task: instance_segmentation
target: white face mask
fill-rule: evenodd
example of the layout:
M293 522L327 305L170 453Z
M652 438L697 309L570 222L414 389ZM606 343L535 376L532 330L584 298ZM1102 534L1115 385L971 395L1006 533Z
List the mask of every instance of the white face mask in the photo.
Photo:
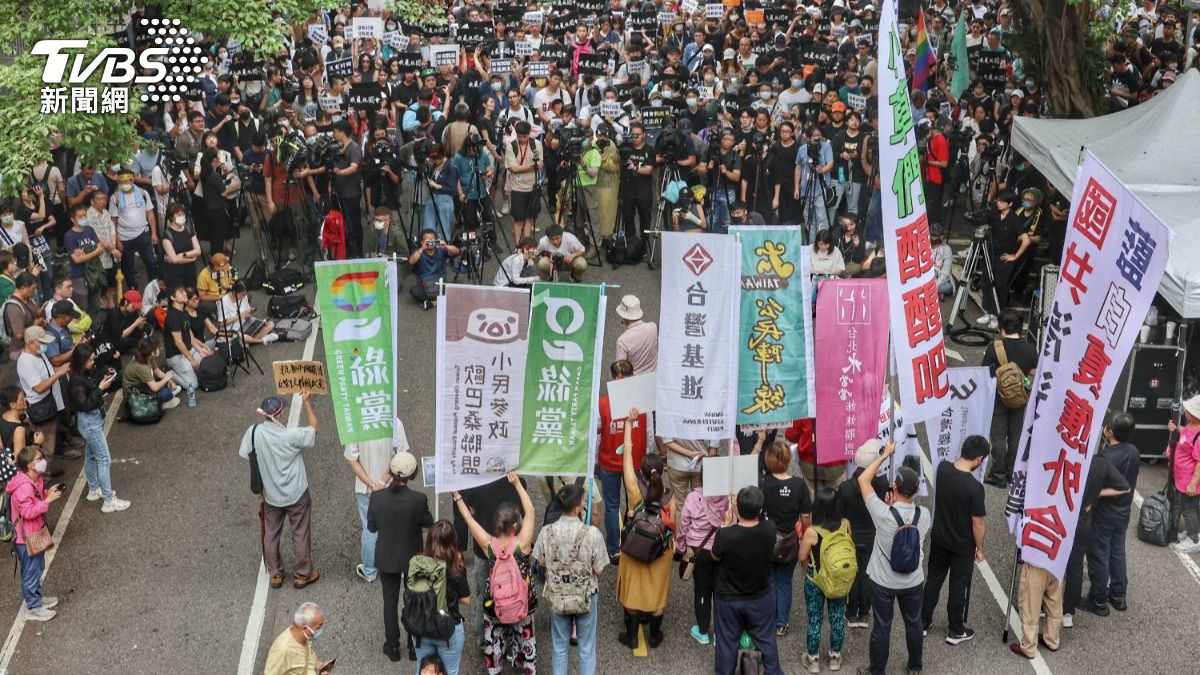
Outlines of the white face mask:
M182 214L177 214L174 218L174 222L179 225L183 225L186 224L186 215Z
M132 192L133 188L134 187L132 183L120 183L120 189L125 192Z
M374 225L375 229L381 231L387 228L388 224L388 220L375 220Z
M14 217L11 215L7 215L0 217L0 221L5 225L11 225L14 221Z

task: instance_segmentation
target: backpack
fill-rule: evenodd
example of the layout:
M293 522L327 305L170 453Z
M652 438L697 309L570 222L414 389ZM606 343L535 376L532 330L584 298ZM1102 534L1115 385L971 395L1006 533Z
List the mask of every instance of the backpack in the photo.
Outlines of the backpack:
M495 557L489 576L489 584L494 613L500 624L511 625L520 623L529 616L529 581L522 573L514 554L517 543L515 537L506 550L492 550Z
M649 564L660 558L667 549L670 534L662 518L661 507L654 505L648 506L641 504L635 511L632 517L627 520L622 536L621 552L638 561Z
M227 385L227 369L225 359L218 353L213 353L201 359L196 374L200 389L206 392L213 392L223 390Z
M148 387L143 385L127 389L126 401L128 414L126 420L135 424L154 424L161 420L163 413L162 403L155 392L150 391Z
M262 284L263 289L267 294L275 296L292 294L302 288L304 284L302 273L289 267L280 267L274 274L267 277Z
M898 528L894 535L891 550L891 555L888 559L892 570L899 574L911 574L919 568L921 553L920 533L917 526L921 512L920 507L915 507L913 522L905 523L895 507L889 507L889 511L896 522Z
M1020 409L1025 407L1029 397L1029 392L1025 387L1025 375L1017 364L1008 361L1002 339L996 339L993 344L999 364L995 374L997 382L997 392L1002 403L1010 409Z
M858 571L857 557L854 543L844 523L837 531L827 531L821 528L816 528L820 536L818 560L819 564L810 569L810 577L815 585L822 591L826 598L835 599L846 597L849 593Z
M622 265L627 264L627 256L628 248L626 234L622 231L616 231L606 244L605 251L605 257L607 261L614 269Z
M416 555L409 562L401 619L402 624L414 640L416 646L420 646L420 638L447 640L453 635L456 623L446 609L447 566L445 562L423 555Z
M275 331L280 341L289 342L304 341L311 335L313 328L312 320L303 318L287 318L276 321Z
M269 317L274 320L290 318L298 318L310 312L311 308L306 298L299 294L288 294L284 295L278 295L270 298L267 309Z
M562 557L562 551L547 551L546 578L544 596L549 601L552 612L558 615L574 615L587 614L591 607L589 583L593 573L589 565L580 559L579 554L583 541L590 527L585 525L578 528L578 532L574 540L574 552L568 557Z
M15 535L15 527L11 513L11 497L6 491L0 495L0 542L13 542Z
M1138 539L1157 546L1166 546L1174 540L1172 522L1170 514L1170 504L1164 492L1160 491L1145 497L1139 515L1136 531Z
M250 265L243 280L248 290L254 291L261 290L266 277L266 267L263 259L255 259Z
M641 236L634 236L630 238L626 237L626 248L625 259L626 263L631 265L640 263L644 260L646 253L646 244L644 240Z

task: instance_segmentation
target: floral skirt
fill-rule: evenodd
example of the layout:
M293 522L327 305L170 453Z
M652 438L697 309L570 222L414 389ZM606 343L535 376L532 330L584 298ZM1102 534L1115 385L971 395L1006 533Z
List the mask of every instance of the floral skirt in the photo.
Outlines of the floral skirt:
M499 675L503 670L503 662L506 658L515 670L523 675L534 675L536 671L536 644L532 613L519 623L513 624L501 624L496 618L485 613L482 628L482 639L485 667L488 675Z

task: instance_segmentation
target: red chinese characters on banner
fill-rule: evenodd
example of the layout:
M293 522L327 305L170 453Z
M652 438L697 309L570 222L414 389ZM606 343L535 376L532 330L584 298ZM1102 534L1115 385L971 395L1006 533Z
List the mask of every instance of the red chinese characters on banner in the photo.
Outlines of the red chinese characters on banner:
M1039 550L1052 559L1056 559L1059 550L1066 534L1066 527L1059 513L1056 505L1026 509L1027 520L1021 536L1022 546L1028 546Z
M933 268L933 255L929 236L928 217L924 213L911 223L900 227L896 230L899 259L899 275L901 284L905 284L910 280L921 276Z
M1073 227L1084 235L1098 248L1103 248L1106 237L1114 215L1117 202L1115 197L1093 178L1089 178L1073 222Z
M927 352L918 355L912 359L912 369L917 399L919 403L931 399L941 399L949 390L949 382L946 376L947 364L944 342L939 342Z

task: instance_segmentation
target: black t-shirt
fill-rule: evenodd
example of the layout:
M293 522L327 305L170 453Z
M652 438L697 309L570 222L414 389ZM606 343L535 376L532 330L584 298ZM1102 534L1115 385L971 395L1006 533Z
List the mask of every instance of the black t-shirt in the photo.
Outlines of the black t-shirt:
M801 515L811 513L812 507L808 486L802 478L794 477L782 480L768 473L761 479L761 485L765 498L764 512L776 529L785 532L794 528Z
M715 585L716 596L727 599L756 599L767 593L770 587L771 559L775 541L775 526L769 521L763 520L753 527L745 527L737 524L721 528L714 537L712 553L719 561Z
M1028 374L1036 369L1038 357L1036 347L1022 338L1002 338L1005 354L1008 361L1015 363L1020 367L1022 372ZM993 377L999 364L993 340L985 349L981 365L989 367Z
M1079 501L1081 517L1090 518L1095 523L1096 509L1100 504L1114 498L1099 499L1099 493L1105 488L1124 490L1131 487L1122 474L1104 453L1099 453L1094 456L1090 470ZM1103 524L1109 525L1107 516ZM1076 545L1081 545L1077 539Z
M837 497L841 514L851 523L851 534L857 548L869 548L873 545L876 531L873 519L867 508L857 484L857 480L864 470L858 467L851 478L843 481L837 489ZM873 486L887 488L887 479L878 475L873 482Z
M1125 529L1130 519L1133 496L1132 491L1127 494L1097 500L1092 512L1094 522L1109 529ZM1129 443L1119 443L1101 450L1100 454L1119 472L1130 487L1136 486L1140 468L1140 458L1137 448ZM1091 471L1097 470L1095 464Z
M638 191L652 191L650 176L644 176L632 171L626 166L625 161L622 161L621 181L622 187L631 186L641 186ZM639 149L631 146L623 160L627 159L637 166L655 165L655 157L653 149L648 144Z
M846 177L849 182L864 184L868 179L860 161L866 135L860 130L852 137L847 130L835 137L833 148L836 167L845 167L848 163L849 171ZM841 159L841 152L853 153L853 158L849 160Z
M1008 213L1002 216L994 211L991 215L993 255L998 259L1001 254L1015 254L1020 247L1019 240L1020 235L1026 232L1025 227L1026 220L1017 214L1015 209L1011 209Z
M933 521L930 540L932 544L959 554L968 554L974 551L975 546L972 528L972 517L986 517L984 487L968 472L959 470L950 461L944 461L938 466Z
M459 601L463 598L470 598L470 590L467 577L465 570L456 576L448 575L446 589L446 603L448 611L456 623L463 623L463 618L460 612L461 605Z
M796 142L786 147L781 143L774 143L768 150L767 162L771 185L781 185L781 201L784 195L793 192L789 189L793 184L794 180L795 160L798 150Z
M174 339L174 333L179 332L185 346L190 344L189 334L190 330L186 313L169 306L166 317L163 340L166 358L171 358L180 354Z

